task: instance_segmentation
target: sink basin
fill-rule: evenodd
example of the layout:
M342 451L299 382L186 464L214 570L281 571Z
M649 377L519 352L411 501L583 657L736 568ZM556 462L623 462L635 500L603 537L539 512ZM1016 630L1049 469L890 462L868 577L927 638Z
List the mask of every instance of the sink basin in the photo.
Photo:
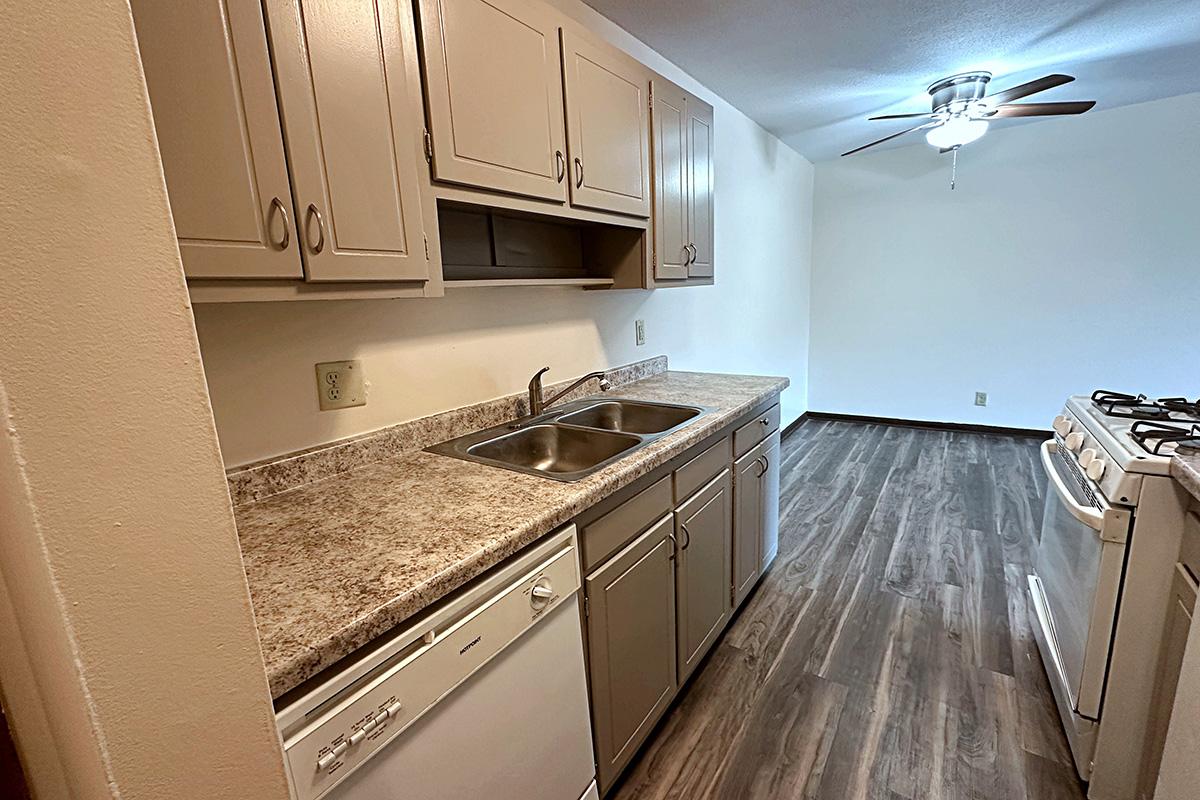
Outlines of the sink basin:
M640 448L644 447L713 411L709 408L618 398L586 398L565 404L542 414L471 433L427 447L428 452L565 482L581 480Z
M602 430L587 430L550 424L537 424L472 445L465 450L468 455L504 464L522 470L560 476L592 470L642 443L642 439L636 436Z
M561 423L599 429L640 434L658 434L673 428L701 414L701 410L697 408L622 400L615 400L597 403L582 410L564 415L557 420Z

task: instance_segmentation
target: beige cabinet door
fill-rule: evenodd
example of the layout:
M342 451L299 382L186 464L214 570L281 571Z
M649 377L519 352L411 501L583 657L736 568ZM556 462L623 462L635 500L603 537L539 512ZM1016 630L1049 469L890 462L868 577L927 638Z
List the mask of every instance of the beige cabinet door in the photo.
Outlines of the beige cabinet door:
M564 30L562 34L563 68L567 114L568 149L571 163L571 205L644 217L650 217L649 88L650 73L645 66L618 50Z
M763 474L760 480L762 495L762 521L760 533L760 573L764 573L778 553L779 531L779 506L781 466L781 433L777 431L760 446L763 463Z
M687 102L688 176L688 213L690 242L693 250L691 263L688 268L690 277L711 277L714 273L713 159L713 108L698 98L688 94Z
M598 776L602 791L609 787L652 729L677 690L676 671L674 565L675 551L674 516L668 515L585 579L587 611L588 652L592 697L592 710L598 761Z
M733 576L733 605L736 609L751 591L759 575L762 558L761 550L763 535L763 479L765 475L762 446L758 445L734 462Z
M185 273L192 278L297 278L303 276L291 192L262 11L259 0L197 0L185 3L133 0L132 6L164 170Z
M677 634L679 683L686 681L726 625L732 608L729 587L732 535L732 491L730 473L727 469L686 501L676 512L676 537L679 549L676 566Z
M688 222L687 98L684 91L669 81L657 77L652 82L651 97L653 201L654 277L658 280L686 279L691 255Z
M422 217L422 186L417 170L424 167L420 89L411 6L408 0L266 0L306 269L309 281L421 280L429 277Z
M548 6L523 0L420 0L422 45L433 156L433 175L437 180L563 202L567 199L565 137L558 18Z

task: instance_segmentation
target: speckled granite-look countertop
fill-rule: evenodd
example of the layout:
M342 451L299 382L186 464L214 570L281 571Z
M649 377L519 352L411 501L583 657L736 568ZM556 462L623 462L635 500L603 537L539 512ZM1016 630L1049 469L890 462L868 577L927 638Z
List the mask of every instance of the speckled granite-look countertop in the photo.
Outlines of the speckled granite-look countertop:
M1191 453L1184 455L1174 455L1171 463L1171 475L1196 498L1200 501L1200 453Z
M789 386L785 378L678 372L665 372L612 390L610 396L708 406L717 410L577 483L564 483L420 451L402 454L234 509L272 696L278 697L623 487L697 443Z

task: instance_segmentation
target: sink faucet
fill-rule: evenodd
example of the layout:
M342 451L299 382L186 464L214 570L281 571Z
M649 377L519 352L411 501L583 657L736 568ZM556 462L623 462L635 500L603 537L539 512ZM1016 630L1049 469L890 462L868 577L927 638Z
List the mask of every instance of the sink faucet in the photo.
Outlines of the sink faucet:
M580 378L548 399L544 399L541 376L551 369L547 366L537 371L531 379L528 385L530 414L534 416L540 415L545 409L582 384L591 379L599 379L600 391L607 391L611 386L604 371L592 372Z

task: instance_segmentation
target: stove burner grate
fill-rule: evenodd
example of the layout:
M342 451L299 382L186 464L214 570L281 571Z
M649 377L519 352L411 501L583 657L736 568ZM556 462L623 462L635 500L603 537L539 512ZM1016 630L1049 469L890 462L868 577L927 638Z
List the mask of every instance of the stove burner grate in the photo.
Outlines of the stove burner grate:
M1164 424L1160 422L1142 420L1134 423L1130 430L1130 435L1144 450L1153 455L1166 455L1161 451L1164 446L1172 444L1178 449L1200 450L1200 424L1193 424L1188 427Z
M1200 400L1192 401L1182 397L1171 397L1169 398L1158 398L1157 403L1171 412L1178 414L1187 416L1200 422Z
M1098 390L1091 395L1092 402L1101 412L1108 416L1141 420L1171 420L1171 410L1161 403L1147 399L1145 395L1132 395L1104 390Z

